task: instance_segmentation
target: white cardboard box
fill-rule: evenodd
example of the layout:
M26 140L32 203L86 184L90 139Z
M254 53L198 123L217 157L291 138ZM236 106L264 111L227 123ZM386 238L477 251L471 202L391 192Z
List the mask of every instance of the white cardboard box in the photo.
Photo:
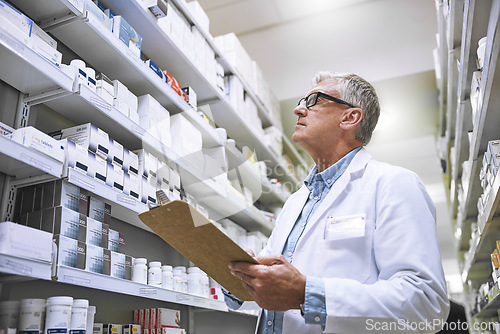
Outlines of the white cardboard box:
M107 133L94 125L90 123L80 125L76 126L51 133L50 135L58 139L63 139L67 138L76 143L86 148L90 151L101 156L102 158L106 159L109 151L109 137Z
M31 126L26 127L17 129L13 132L11 139L16 142L22 145L36 150L61 162L64 162L65 155L64 153L64 149L59 142L55 139Z
M65 160L64 162L63 175L67 175L68 168L72 168L88 176L90 172L89 169L90 161L92 153L90 153L85 147L76 144L70 140L64 139L59 141L64 148Z
M24 33L26 36L30 37L32 32L33 22L31 19L2 0L0 0L0 16L8 22L12 24L18 30Z
M200 131L189 121L181 114L177 114L172 116L171 117L171 126L172 144L172 148L178 155L183 156L188 155L202 150L202 136Z
M52 234L47 232L35 229L11 222L2 222L0 225L0 253L3 254L29 259L37 260L50 263L52 256Z

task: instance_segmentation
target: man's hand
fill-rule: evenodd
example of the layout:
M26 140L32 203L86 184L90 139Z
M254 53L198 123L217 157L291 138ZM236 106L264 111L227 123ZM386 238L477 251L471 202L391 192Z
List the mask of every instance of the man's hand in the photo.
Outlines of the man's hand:
M256 259L260 264L253 264L245 262L234 262L230 263L229 267L233 275L241 279L244 286L260 307L268 310L279 311L283 311L291 309L298 309L300 305L304 302L306 278L281 255L277 256L257 257Z

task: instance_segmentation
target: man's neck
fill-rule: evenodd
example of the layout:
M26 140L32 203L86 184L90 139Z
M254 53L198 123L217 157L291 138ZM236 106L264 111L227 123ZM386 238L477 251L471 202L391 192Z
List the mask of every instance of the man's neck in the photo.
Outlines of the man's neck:
M354 146L346 147L345 149L337 151L338 152L331 152L327 154L319 154L315 156L312 156L318 170L318 172L321 172L325 170L336 163L346 155L353 150L358 147L363 146L361 145L356 145L358 146Z

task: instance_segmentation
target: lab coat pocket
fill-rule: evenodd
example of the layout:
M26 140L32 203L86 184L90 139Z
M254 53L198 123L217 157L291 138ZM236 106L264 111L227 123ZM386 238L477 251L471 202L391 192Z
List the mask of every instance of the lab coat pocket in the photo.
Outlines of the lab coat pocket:
M364 214L342 217L327 217L324 227L324 235L317 248L317 257L321 262L320 266L316 266L318 276L323 277L333 277L354 279L360 282L365 282L370 276L373 256L372 251L373 222L367 219Z

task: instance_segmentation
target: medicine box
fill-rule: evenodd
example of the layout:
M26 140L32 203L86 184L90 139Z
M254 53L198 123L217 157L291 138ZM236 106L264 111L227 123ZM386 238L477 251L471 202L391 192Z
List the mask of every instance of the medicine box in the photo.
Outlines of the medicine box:
M144 61L147 67L149 67L153 72L157 74L157 75L163 82L168 83L168 79L166 75L153 61L149 59L149 60Z
M106 183L107 175L107 163L106 159L99 155L93 154L95 153L90 152L90 177L92 177L97 180L105 184Z
M208 16L201 6L198 1L192 1L187 3L188 10L190 11L195 18L198 25L207 32L209 31L209 18Z
M33 127L29 126L30 127L20 128L13 131L11 139L16 142L22 145L38 151L57 160L57 161L64 162L64 148L60 145L58 141L46 134L40 131Z
M190 104L196 111L197 107L197 96L195 92L192 88L188 86L189 87L184 87L182 88L183 92L187 95L188 99L188 104Z
M112 20L91 0L87 0L86 3L86 8L88 15L94 19L98 22L99 22L107 29L111 31L112 29Z
M138 107L137 111L139 116L139 125L146 130L153 136L169 147L171 146L170 123L170 114L161 104L150 95L146 94L138 98Z
M156 328L162 328L169 327L171 328L180 327L180 311L178 310L169 309L165 308L157 308L156 311Z
M109 229L108 244L108 245L106 248L112 251L119 252L123 251L122 250L120 246L120 234L118 231L111 229Z
M40 210L43 206L43 184L39 185L36 185L18 188L15 208L16 208L16 214L21 215L25 213Z
M124 173L122 167L122 166L117 164L108 162L107 164L106 175L106 184L111 187L121 192L123 192L124 188L123 181L124 183Z
M156 186L151 184L146 177L142 175L142 176L139 177L139 181L141 189L141 194L140 199L142 203L146 204L150 203L155 204L156 202Z
M122 325L120 324L104 324L103 327L103 334L122 334Z
M90 123L80 125L50 133L51 136L57 139L69 139L75 143L86 148L91 152L100 156L106 160L109 152L109 137L107 133Z
M3 0L0 0L0 16L4 22L4 20L11 23L16 29L20 31L27 36L30 37L31 35L33 25L33 21L28 17L7 3Z
M156 178L157 177L158 163L158 159L154 156L148 152L143 149L134 151L138 157L138 166L139 174L147 178L151 177Z
M41 210L41 228L42 230L50 233L62 235L74 239L85 242L86 230L86 224L85 222L87 217L83 214L77 212L64 207L59 206L57 207L49 208ZM34 214L29 212L28 217Z
M98 323L94 322L93 327L93 329L92 334L104 334L103 331L103 325L102 323Z
M111 205L106 203L94 195L89 195L88 204L89 202L87 216L100 222L105 223L109 225L111 222Z
M132 259L130 256L120 253L112 251L109 251L110 257L110 276L112 277L124 279L131 280L132 274Z
M31 36L32 40L32 49L37 53L47 60L56 65L60 65L62 61L62 54L56 49L57 45L56 41L52 38L39 27L35 24L33 24L32 32Z
M123 165L124 154L124 150L123 145L116 141L117 140L110 139L109 142L109 150L108 157L107 161L110 163L114 163L122 167Z
M56 180L43 184L42 204L42 208L47 208L59 206L65 207L83 214L87 214L88 199L88 195L87 191L67 182L64 180Z
M76 144L70 140L66 139L59 140L59 143L64 149L65 158L63 170L63 176L67 176L68 168L71 168L85 175L89 175L90 173L89 165L90 165L90 153L85 147Z
M86 244L85 270L96 273L109 275L110 261L109 251L101 247L89 244ZM106 267L106 271L104 270Z
M161 334L186 334L186 330L185 329L177 328L161 328Z
M11 127L1 122L0 123L0 136L6 136L12 134L13 131L14 133L14 129Z
M124 193L136 199L139 199L140 190L140 186L139 177L136 173L124 173Z
M202 136L200 131L189 121L181 114L171 115L171 128L172 144L172 148L175 152L181 156L185 156L202 150Z
M62 265L80 269L85 269L86 246L85 243L79 241L71 238L60 235L54 235L53 239L57 247L56 260L57 265Z
M52 252L52 234L47 232L35 229L11 222L2 222L0 225L0 253L16 257L41 261L49 263L51 262Z
M86 236L85 241L87 245L92 245L100 247L107 249L109 242L109 225L87 217L86 221Z
M137 324L126 324L124 325L123 326L123 334L142 334L141 330L141 326Z
M138 168L139 170L138 158L137 154L125 148L124 149L124 155L123 166L124 172L129 173L133 173L137 175L139 173Z
M117 15L112 18L113 22L112 29L113 34L121 40L125 45L129 47L133 54L140 58L140 55L142 43L142 38L132 26L121 16Z

